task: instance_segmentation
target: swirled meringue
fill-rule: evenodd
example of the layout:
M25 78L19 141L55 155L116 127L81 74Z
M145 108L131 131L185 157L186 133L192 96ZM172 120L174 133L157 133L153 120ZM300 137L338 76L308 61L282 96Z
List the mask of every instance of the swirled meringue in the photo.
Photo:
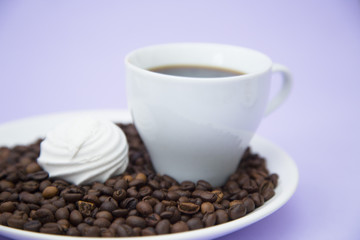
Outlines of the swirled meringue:
M41 144L40 155L37 161L40 166L48 172L50 177L58 177L76 184L86 184L97 181L101 182L105 182L109 177L123 173L126 169L128 164L128 146L126 137L122 130L110 121L93 119L86 117L71 120L57 126L53 130L48 132L45 139Z

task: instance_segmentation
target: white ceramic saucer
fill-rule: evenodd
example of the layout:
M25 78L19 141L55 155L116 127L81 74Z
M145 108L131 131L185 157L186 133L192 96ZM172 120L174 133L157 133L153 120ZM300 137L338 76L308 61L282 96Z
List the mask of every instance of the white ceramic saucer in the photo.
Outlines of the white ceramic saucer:
M298 170L294 161L280 148L264 138L255 135L250 144L253 150L266 158L269 170L276 173L280 176L275 196L268 201L262 206L251 213L239 219L211 227L182 233L170 234L157 236L143 237L119 238L108 238L106 239L141 240L170 240L191 239L195 240L204 239L211 239L231 233L256 222L271 214L285 204L295 192L298 182ZM48 130L52 129L57 124L70 118L85 115L100 117L114 121L128 123L132 121L130 115L127 111L111 110L104 111L71 112L47 115L28 118L11 122L0 125L0 146L12 146L18 144L28 144L40 137L44 136ZM42 239L65 240L84 240L84 237L75 237L51 235L30 232L7 227L0 225L0 235L19 240L27 239L38 240ZM99 240L103 238L90 238L93 240Z

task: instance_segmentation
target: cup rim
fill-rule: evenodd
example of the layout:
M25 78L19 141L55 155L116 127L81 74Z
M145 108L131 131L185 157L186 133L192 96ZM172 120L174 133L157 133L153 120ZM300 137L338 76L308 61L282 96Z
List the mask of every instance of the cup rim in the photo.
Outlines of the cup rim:
M159 79L167 80L167 81L171 80L194 81L202 82L211 80L212 82L219 81L231 81L245 79L251 77L260 75L268 71L272 68L272 60L265 54L259 51L249 48L240 46L225 44L214 43L200 42L176 42L172 43L158 44L150 45L138 48L130 52L126 55L124 60L125 66L131 69L142 73L151 76L157 77ZM221 77L205 77L203 78L197 77L177 76L154 72L149 70L145 68L140 67L130 61L130 58L137 53L146 50L153 48L165 47L178 46L203 46L231 48L243 50L260 55L262 57L269 62L268 67L264 68L260 71L233 76Z

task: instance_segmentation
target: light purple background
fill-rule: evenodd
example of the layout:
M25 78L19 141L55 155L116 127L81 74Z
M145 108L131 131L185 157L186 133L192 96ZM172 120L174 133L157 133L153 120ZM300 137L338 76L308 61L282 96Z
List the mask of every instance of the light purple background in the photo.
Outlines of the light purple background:
M287 1L283 0L259 1L202 0L162 1L6 1L0 1L0 123L30 116L61 111L112 108L119 109L127 107L125 89L123 58L130 50L147 45L172 42L213 42L244 46L259 50L270 56L274 61L287 65L293 73L295 84L289 100L277 111L263 121L258 133L279 145L295 159L300 171L300 182L296 193L288 203L272 215L246 228L222 238L226 240L243 239L360 239L359 149L360 121L360 2L355 0Z

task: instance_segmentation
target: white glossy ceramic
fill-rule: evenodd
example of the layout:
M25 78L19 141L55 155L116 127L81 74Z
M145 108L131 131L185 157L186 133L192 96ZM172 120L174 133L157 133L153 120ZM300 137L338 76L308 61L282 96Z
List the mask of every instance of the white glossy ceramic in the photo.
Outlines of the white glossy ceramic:
M285 204L295 192L298 182L298 171L295 163L290 156L277 146L271 142L261 137L255 135L250 143L251 149L267 159L267 166L270 171L276 173L280 176L277 188L275 190L275 196L251 213L241 218L219 225L203 229L179 233L145 237L115 238L105 238L110 240L199 240L212 239L223 236L238 230L256 222L271 214ZM69 118L88 116L97 118L102 117L117 122L129 123L131 120L130 114L126 111L112 110L96 111L74 112L63 113L38 116L11 122L0 125L0 146L13 146L19 144L28 144L40 137L44 137L47 132L55 126L62 122L71 119ZM84 237L75 237L51 235L31 232L7 227L0 225L0 235L8 237L12 239L21 240L84 240ZM96 237L91 240L100 240L105 239Z
M128 55L125 60L127 75L127 92L129 107L136 126L152 158L155 169L162 174L166 173L171 175L179 181L204 179L215 185L221 185L236 167L238 162L260 123L265 113L269 114L285 100L291 88L291 77L289 72L285 67L278 64L273 64L269 57L257 51L240 47L216 44L196 43L178 43L152 46L136 50ZM235 70L246 73L243 75L219 78L197 78L173 76L151 72L147 69L167 65L199 65L220 67ZM283 75L283 84L281 90L272 100L268 102L272 73L279 72Z

